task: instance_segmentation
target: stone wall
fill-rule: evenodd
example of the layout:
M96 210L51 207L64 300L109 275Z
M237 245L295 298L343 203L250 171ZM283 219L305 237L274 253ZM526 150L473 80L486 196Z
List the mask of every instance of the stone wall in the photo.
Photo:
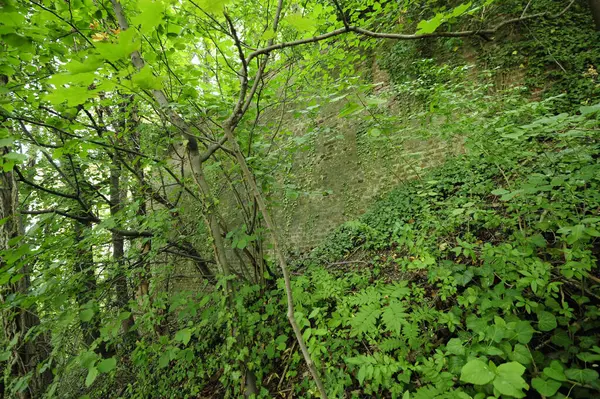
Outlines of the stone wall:
M375 137L367 133L369 129L362 122L360 117L347 118L319 118L316 123L307 123L296 128L299 134L312 131L313 139L310 148L294 157L291 176L286 177L287 183L295 183L300 193L297 199L281 198L283 205L274 209L275 218L289 253L304 253L315 247L340 224L353 219L364 213L375 200L386 194L403 181L419 178L427 168L439 165L449 156L461 152L461 140L424 136L419 129L405 127L389 134Z

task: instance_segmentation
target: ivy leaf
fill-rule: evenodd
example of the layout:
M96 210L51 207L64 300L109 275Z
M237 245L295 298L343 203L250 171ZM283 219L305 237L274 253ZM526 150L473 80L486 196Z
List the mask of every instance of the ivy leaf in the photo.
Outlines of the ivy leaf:
M548 380L540 378L533 378L531 382L532 387L538 391L542 395L548 397L553 396L558 390L561 386L560 382L552 380Z
M187 328L178 331L175 336L175 340L182 342L186 346L189 342L191 338L191 330Z
M518 343L525 344L529 343L533 336L534 330L531 326L529 322L522 320L521 321L509 323L508 322L507 327L511 332L508 337L510 339L517 339Z
M599 375L597 371L590 369L582 369L572 368L565 371L565 374L567 378L583 384L591 383L599 378Z
M568 377L566 377L562 366L561 363L555 360L551 362L550 367L545 367L543 371L543 374L555 380L560 381L566 381Z
M88 373L85 380L85 386L88 387L92 385L96 378L98 374L98 370L96 367L92 367L88 369Z
M531 355L528 348L525 346L521 344L516 344L513 351L509 354L509 355L510 360L517 362L521 364L530 364L531 362Z
M113 357L105 359L98 363L97 367L98 371L102 372L103 373L107 373L114 369L116 366L116 359Z
M537 314L538 320L538 327L540 331L544 331L545 332L550 331L556 328L557 327L557 323L556 318L552 313L546 311L542 311Z
M495 374L487 364L480 360L475 359L470 361L462 367L460 380L465 382L477 385L484 385L489 383L495 378Z
M505 363L499 366L496 371L496 377L493 382L494 388L498 390L501 394L522 399L526 395L521 390L530 388L521 375L525 372L525 367L516 362L508 362L510 363Z

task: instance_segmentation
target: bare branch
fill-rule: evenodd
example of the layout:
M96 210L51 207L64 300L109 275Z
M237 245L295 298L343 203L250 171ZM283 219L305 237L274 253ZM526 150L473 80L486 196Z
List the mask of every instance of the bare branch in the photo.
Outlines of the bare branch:
M529 20L542 18L551 19L555 19L565 14L571 7L576 0L571 0L568 5L557 14L552 14L549 12L543 12L506 20L488 29L471 30L452 32L437 32L422 34L381 33L358 27L349 25L324 34L309 38L275 44L256 50L248 56L248 62L260 55L269 53L276 50L298 46L303 44L319 42L349 32L353 32L357 34L369 37L381 39L408 40L417 40L427 38L454 37L488 36L492 35L508 25L515 24Z

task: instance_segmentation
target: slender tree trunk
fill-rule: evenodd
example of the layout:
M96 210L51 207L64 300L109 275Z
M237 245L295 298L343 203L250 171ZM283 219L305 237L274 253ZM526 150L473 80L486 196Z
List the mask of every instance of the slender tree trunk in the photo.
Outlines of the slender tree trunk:
M281 250L275 226L262 194L256 183L254 177L249 168L242 151L234 136L230 119L224 123L224 131L227 138L231 145L237 161L240 166L243 176L248 183L263 217L266 227L270 231L273 248L284 278L288 309L287 316L294 332L306 363L323 399L327 398L326 392L319 375L302 336L302 332L295 319L290 275L285 258Z
M80 222L76 221L74 224L74 238L77 246L76 251L76 259L74 267L74 272L79 275L83 287L79 287L75 297L80 307L84 307L93 297L97 289L97 284L94 266L93 250L91 245L85 242L85 235L91 230L92 226L91 222ZM81 322L81 327L85 344L89 347L100 337L100 325L99 316L95 310L94 314L91 320ZM101 345L103 355L105 351Z
M118 233L112 232L112 253L115 270L115 285L117 300L117 304L120 309L125 309L129 310L129 304L130 296L128 292L127 280L127 276L125 272L124 251L124 237ZM120 182L121 174L121 170L118 158L115 154L111 167L110 174L110 213L113 218L117 217L118 213L121 209L121 187ZM131 314L127 319L123 320L122 325L123 332L127 335L133 323L133 317Z
M588 0L589 5L593 19L594 19L595 25L597 31L600 31L600 0Z
M189 142L187 147L190 161L194 176L205 202L207 224L213 240L213 247L217 262L225 275L231 274L231 270L225 254L225 248L223 240L221 236L221 231L214 206L214 201L211 189L206 181L203 170L203 161L200 155L197 141L195 137L191 132L190 126L173 110L169 106L169 102L165 94L162 90L153 90L152 93L155 100L158 104L165 112L172 124L179 129L184 137ZM119 23L119 26L122 31L128 30L129 26L119 0L111 0L115 14ZM132 63L136 69L140 70L144 67L145 63L138 51L136 51L131 54Z
M40 320L34 307L24 308L7 303L5 298L15 294L18 296L27 295L30 287L30 272L29 265L25 264L21 269L11 274L15 275L22 274L22 278L0 290L0 301L4 306L1 318L3 323L4 337L8 343L16 338L16 343L12 348L12 353L5 365L0 366L0 369L5 369L3 384L4 389L0 391L0 396L9 397L10 393L4 392L8 387L10 382L32 373L28 389L16 395L21 399L40 397L53 378L50 369L40 374L37 367L42 360L49 355L51 351L47 335L42 333L26 336L30 330L40 325ZM17 183L12 171L1 171L0 176L0 220L6 220L0 226L0 251L8 250L12 247L10 240L20 235L22 229L19 217L17 213L18 199ZM7 266L2 258L0 258L0 270ZM2 155L8 152L8 148L2 147L0 151Z

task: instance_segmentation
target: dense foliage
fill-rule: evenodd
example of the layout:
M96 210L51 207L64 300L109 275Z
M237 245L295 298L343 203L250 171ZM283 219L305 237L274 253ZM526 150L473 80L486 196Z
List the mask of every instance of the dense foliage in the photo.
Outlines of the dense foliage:
M355 0L344 2L110 0L5 1L0 2L0 345L1 396L11 398L393 397L406 398L594 397L599 395L600 167L599 39L588 5L579 2L482 0L469 2ZM339 226L319 247L303 255L282 238L273 214L308 196L337 194L304 192L294 180L299 156L314 149L318 135L327 130L324 117L345 120L355 130L357 145L378 163L380 155L403 150L404 139L441 140L461 150L432 171L414 169L415 178L393 189L359 218Z

